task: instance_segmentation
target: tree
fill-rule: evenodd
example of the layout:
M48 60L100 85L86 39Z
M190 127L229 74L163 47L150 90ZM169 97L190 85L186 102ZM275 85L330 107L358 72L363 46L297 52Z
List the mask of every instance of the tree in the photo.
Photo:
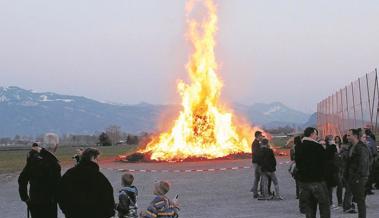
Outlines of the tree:
M112 125L107 128L106 129L105 133L109 136L111 143L111 144L115 144L121 140L121 127L120 127L116 125Z
M112 144L111 140L110 139L110 138L107 133L104 132L100 134L99 137L99 144L102 146L111 146Z
M138 145L139 141L139 140L138 136L134 135L128 134L127 138L126 143L130 145Z

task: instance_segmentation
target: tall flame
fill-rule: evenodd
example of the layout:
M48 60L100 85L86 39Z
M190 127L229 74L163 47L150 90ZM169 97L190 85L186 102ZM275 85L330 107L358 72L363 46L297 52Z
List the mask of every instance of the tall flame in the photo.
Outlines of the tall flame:
M220 107L219 100L223 84L216 73L217 67L215 55L215 35L217 28L217 20L216 7L212 0L201 0L203 1L189 0L186 5L188 30L188 36L194 51L191 55L188 63L186 67L190 77L191 83L187 84L182 81L179 82L177 88L182 98L182 109L171 130L152 140L145 148L139 151L145 153L150 152L152 160L182 160L188 158L205 158L210 159L222 157L232 154L246 152L251 152L248 140L248 135L252 130L248 127L241 127L237 128L233 122L233 115ZM207 18L200 23L194 18L190 16L196 2L202 2L208 13Z

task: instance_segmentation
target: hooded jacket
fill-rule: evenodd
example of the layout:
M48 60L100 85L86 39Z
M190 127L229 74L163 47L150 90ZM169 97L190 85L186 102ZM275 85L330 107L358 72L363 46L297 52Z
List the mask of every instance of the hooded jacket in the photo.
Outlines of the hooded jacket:
M117 205L118 217L123 218L137 218L138 216L137 210L138 208L137 201L138 191L136 187L134 186L127 186L120 189L118 197L119 197L119 204Z

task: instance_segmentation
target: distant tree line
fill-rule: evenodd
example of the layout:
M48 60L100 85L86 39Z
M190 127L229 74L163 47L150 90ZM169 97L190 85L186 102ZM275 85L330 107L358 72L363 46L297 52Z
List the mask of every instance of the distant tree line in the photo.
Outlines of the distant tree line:
M59 144L62 146L101 146L124 145L138 145L141 141L145 142L147 137L149 137L149 134L144 132L137 135L123 132L119 126L115 125L108 126L102 133L88 134L65 134L59 138ZM0 138L0 146L30 146L32 143L37 141L43 143L46 141L46 133L36 137L24 136L17 135L14 137L6 137Z

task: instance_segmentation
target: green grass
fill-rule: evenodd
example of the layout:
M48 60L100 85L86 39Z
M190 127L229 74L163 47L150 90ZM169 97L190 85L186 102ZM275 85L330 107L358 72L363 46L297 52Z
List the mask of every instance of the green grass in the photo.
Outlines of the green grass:
M26 157L29 150L19 150L17 151L0 151L0 174L14 173L21 171L24 166L26 162ZM96 148L101 152L100 161L104 160L113 159L116 155L120 154L124 154L124 153L133 151L137 147L133 145L119 145L121 146L97 147ZM74 156L78 147L60 146L55 154L61 163L62 166L68 165L73 163L72 156Z
M271 142L273 143L271 144L281 147L285 147L286 144L289 139L288 137L284 138L273 138Z

